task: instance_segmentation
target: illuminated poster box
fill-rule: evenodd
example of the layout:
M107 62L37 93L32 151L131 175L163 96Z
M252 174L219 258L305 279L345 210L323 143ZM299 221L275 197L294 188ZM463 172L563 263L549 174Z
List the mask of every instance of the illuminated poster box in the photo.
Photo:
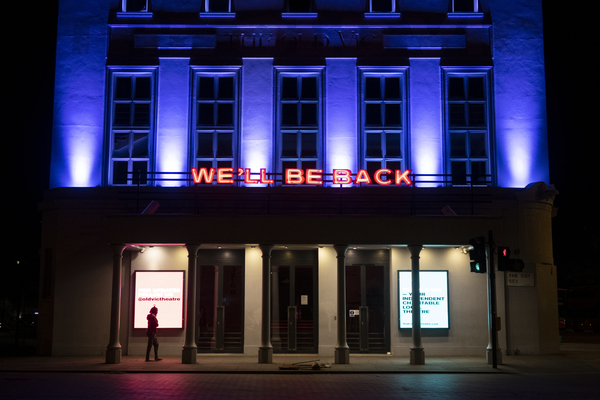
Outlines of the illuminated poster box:
M183 328L184 282L184 271L135 271L134 328L147 328L147 321L146 317L152 307L156 305L159 311L157 316L159 323L159 328Z
M448 280L448 271L420 271L421 328L428 328L449 329ZM412 328L412 277L410 271L399 271L398 278L399 329L405 329Z

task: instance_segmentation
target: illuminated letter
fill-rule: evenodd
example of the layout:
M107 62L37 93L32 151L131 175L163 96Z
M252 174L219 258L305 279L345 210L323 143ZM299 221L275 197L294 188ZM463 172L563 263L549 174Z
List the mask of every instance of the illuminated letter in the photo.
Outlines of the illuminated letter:
M363 183L370 184L372 183L371 179L368 173L365 169L360 169L357 174L354 183L357 184Z
M233 168L218 168L217 171L217 183L222 184L230 184L234 183L233 176Z
M265 168L261 168L260 171L260 183L267 184L273 184L274 182L274 180L268 180L266 177L266 170Z
M285 172L285 183L288 184L303 184L305 181L304 175L304 171L301 169L286 169Z
M352 183L351 175L351 171L347 169L334 169L333 172L333 184L348 184Z
M400 185L403 180L407 185L412 185L412 181L410 180L408 176L411 172L411 170L406 170L402 173L401 170L396 170L395 173L395 183L396 185Z
M307 184L316 185L324 184L323 183L321 179L322 179L322 174L323 170L321 169L307 169L306 172L306 180Z
M392 174L392 171L388 169L380 169L375 172L374 177L375 182L380 185L388 185L392 183L392 180L388 180L384 181L381 179L381 174L383 173L388 174Z
M196 183L200 183L204 179L205 183L212 183L214 176L215 169L214 168L210 168L209 173L206 168L200 168L199 173L196 168L192 168L192 172L194 181Z
M251 170L248 168L247 167L244 171L244 182L249 184L253 184L260 183L258 182L260 181L251 179Z

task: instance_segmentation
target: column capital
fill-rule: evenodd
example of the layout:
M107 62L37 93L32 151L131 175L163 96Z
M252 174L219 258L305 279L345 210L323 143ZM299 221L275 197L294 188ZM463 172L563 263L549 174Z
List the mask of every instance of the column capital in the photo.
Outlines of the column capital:
M349 246L345 244L335 244L333 247L337 254L337 257L345 257L345 255L347 251Z
M263 257L267 256L270 257L271 255L272 249L273 251L274 245L272 244L261 244L258 246L261 251L262 251L262 255Z
M423 245L417 244L410 244L409 243L408 248L411 254L411 258L417 257L418 259L420 254L420 253L423 248Z
M201 245L199 244L190 244L186 243L185 246L188 252L188 256L191 256L196 257Z

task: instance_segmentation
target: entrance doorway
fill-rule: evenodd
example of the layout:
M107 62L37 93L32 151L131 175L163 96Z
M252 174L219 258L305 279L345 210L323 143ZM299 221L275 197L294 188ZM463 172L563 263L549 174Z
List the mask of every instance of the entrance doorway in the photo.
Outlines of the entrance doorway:
M198 352L211 353L243 353L244 299L244 250L199 250L198 255L198 321L198 327L197 342Z
M347 342L351 353L363 353L384 354L390 351L390 329L389 318L390 312L389 289L389 268L388 264L389 254L387 250L361 251L348 251L346 259L346 304L347 316L346 320Z
M316 353L318 348L318 280L317 269L318 259L317 250L311 251L273 251L271 261L272 294L271 301L271 341L274 353Z

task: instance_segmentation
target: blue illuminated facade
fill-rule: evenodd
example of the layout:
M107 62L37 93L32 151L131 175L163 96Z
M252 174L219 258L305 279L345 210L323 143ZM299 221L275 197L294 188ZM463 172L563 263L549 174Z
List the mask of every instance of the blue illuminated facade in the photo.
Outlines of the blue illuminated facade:
M497 271L498 314L504 321L498 340L502 352L551 353L558 349L556 286L550 223L555 190L550 186L547 131L541 1L409 0L60 0L50 188L45 196L40 308L40 353L50 355L106 354L107 363L119 362L121 355L143 355L145 340L132 326L135 271L186 270L184 328L170 332L160 344L166 354L182 354L182 363L193 363L200 352L234 352L257 356L260 363L272 362L272 354L301 352L335 355L336 362L349 363L349 352L409 356L416 365L424 360L419 332L398 329L398 271L416 268L447 271L450 328L423 340L429 354L483 355L488 344L487 287L482 275L469 272L468 239L481 236L511 249L524 263L527 280L512 279L508 271ZM361 282L374 282L380 308L370 321L380 321L375 334L352 330L355 315L370 315L375 305L345 302L340 287L359 297L370 289L352 289ZM231 332L205 331L216 328L227 298L236 298L240 318ZM287 171L295 170L316 173L318 183L296 185L284 182ZM286 340L280 318L291 318L298 330ZM349 171L353 184L334 183L334 171ZM211 184L193 182L198 170L215 177ZM312 284L293 290L283 284L303 280ZM281 292L298 303L290 306L275 298ZM490 243L488 259L496 257ZM298 322L310 314L311 322Z

